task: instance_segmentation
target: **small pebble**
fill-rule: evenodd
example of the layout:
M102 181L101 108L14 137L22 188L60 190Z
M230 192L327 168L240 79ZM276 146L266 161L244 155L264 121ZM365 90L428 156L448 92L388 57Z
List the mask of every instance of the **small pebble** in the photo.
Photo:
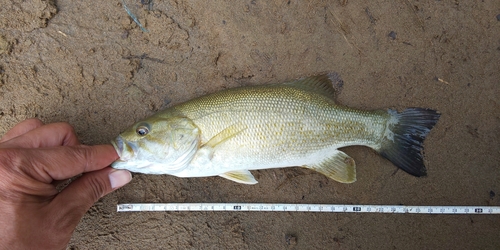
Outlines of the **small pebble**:
M397 33L393 31L389 31L391 32L387 35L393 40L395 40L397 37Z
M122 33L121 38L123 39L127 39L129 35L129 34L128 30L126 30Z
M490 199L493 199L495 196L495 192L492 190L491 189L489 193Z
M297 244L297 239L294 235L288 234L284 236L286 237L285 238L287 245L293 246Z
M500 15L499 13L496 17L497 21L500 21Z

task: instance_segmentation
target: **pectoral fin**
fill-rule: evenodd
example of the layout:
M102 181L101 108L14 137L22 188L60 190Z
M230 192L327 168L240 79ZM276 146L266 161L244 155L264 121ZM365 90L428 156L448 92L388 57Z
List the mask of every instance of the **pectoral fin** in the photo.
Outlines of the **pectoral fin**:
M238 171L235 171L227 172L223 174L219 175L219 176L227 179L233 181L244 184L256 184L258 183L255 179L253 175L247 170L242 170Z
M203 155L208 160L212 159L215 150L217 146L222 144L224 142L234 137L240 133L247 128L245 125L238 123L230 126L226 128L214 136L198 150L200 152L199 155Z
M343 183L352 183L356 181L356 175L355 164L354 159L349 156L341 151L335 150L332 155L321 162L313 165L303 166L321 173L334 180Z
M247 128L246 126L240 123L236 123L226 128L211 138L204 146L212 148L214 148L224 142L232 138L237 135L243 131Z

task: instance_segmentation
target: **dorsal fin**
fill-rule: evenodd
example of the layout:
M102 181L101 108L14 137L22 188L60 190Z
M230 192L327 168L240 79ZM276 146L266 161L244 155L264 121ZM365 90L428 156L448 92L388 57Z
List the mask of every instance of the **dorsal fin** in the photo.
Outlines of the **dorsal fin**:
M343 86L343 81L340 77L340 75L334 72L323 74L309 77L289 82L283 83L284 85L288 85L293 86L300 89L317 93L332 99L334 100L341 90Z

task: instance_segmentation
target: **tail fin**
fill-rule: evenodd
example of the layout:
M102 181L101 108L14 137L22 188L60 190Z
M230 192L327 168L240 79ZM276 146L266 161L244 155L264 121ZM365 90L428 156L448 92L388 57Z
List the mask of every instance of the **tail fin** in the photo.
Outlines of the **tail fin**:
M400 113L394 110L387 110L392 117L388 122L388 126L379 150L379 153L398 167L412 175L420 177L426 175L426 169L423 160L423 141L427 135L437 122L440 116L438 112L430 109L414 108L409 108Z

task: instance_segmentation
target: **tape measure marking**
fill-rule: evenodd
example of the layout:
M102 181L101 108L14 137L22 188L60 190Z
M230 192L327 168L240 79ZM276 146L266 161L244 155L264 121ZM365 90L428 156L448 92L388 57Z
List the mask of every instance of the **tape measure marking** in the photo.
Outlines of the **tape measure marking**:
M416 206L394 205L350 205L344 204L340 205L328 204L283 204L261 203L132 203L128 204L117 204L117 212L131 212L154 211L164 212L167 211L231 211L282 212L323 212L346 213L395 213L418 214L500 214L500 207L496 206Z

